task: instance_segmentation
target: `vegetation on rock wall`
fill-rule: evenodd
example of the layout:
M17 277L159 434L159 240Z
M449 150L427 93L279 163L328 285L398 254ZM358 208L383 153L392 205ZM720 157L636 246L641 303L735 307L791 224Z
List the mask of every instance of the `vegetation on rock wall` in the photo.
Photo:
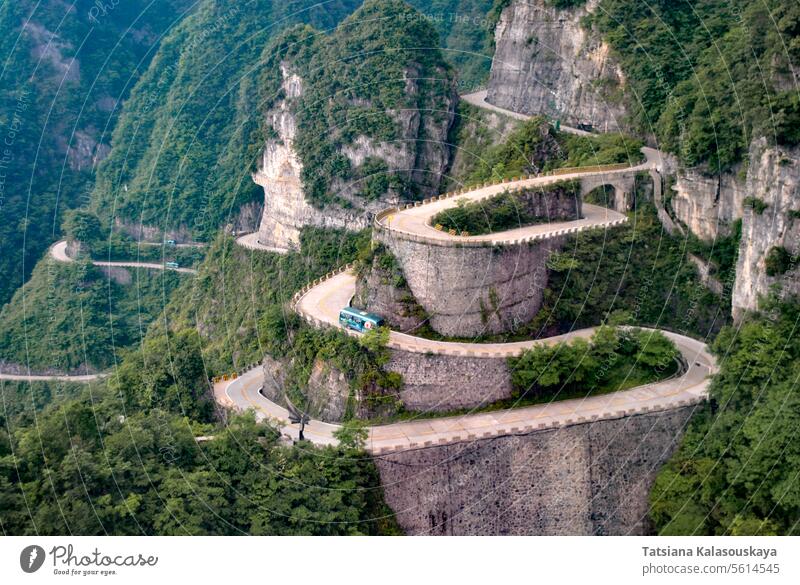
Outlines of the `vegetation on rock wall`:
M442 190L446 191L461 187L463 183L475 169L486 152L491 147L504 142L511 131L522 124L522 122L507 116L474 106L464 101L459 101L448 141L453 145L453 156L448 176Z
M426 140L436 141L435 128L447 123L453 99L453 75L440 50L438 34L429 21L401 0L369 0L327 36L307 27L297 27L288 31L276 41L267 60L268 78L265 93L267 104L283 98L281 64L302 78L303 94L290 102L297 121L297 133L294 146L303 164L302 177L306 199L319 207L337 198L336 185L354 185L361 196L374 200L388 190L404 198L412 197L425 186L411 181L410 169L399 169L388 175L385 162L391 162L393 149L443 149L446 145L426 144ZM342 149L348 147L365 148L364 140L370 142L373 153L356 167ZM419 181L437 188L432 176L422 176ZM410 138L407 134L416 122L420 127Z
M355 8L356 0L345 0L316 4L312 2L276 3L263 0L249 2L206 0L164 39L151 65L133 91L113 137L111 154L101 167L93 197L97 210L104 215L104 223L109 224L109 213L167 230L181 226L189 228L196 238L210 238L241 204L260 197L260 190L252 181L249 174L263 145L263 129L260 117L263 79L266 73L260 58L265 46L286 26L299 22L309 22L328 30Z
M745 157L752 137L763 135L780 144L796 144L800 139L800 101L790 69L800 64L800 7L794 0L766 0L762 2L716 0L639 2L634 0L602 0L598 8L585 24L597 27L619 57L626 79L632 90L626 93L637 97L628 106L641 133L657 135L661 147L678 154L686 165L706 164L711 172L725 171Z
M695 266L687 259L687 242L672 237L663 230L651 204L643 204L630 216L628 224L610 229L582 232L569 236L562 252L551 258L549 280L545 290L542 310L527 328L530 334L543 337L577 328L594 325L607 319L618 322L666 328L702 338L714 335L729 318L729 302L715 295L701 283Z
M490 147L474 158L474 163L464 180L469 184L486 181L496 182L506 179L553 170L559 168L621 163L638 164L642 157L639 150L643 144L640 140L617 134L600 135L589 137L572 135L555 131L542 117L534 117L510 133L507 139L500 144Z
M720 372L713 379L710 390L711 402L701 407L692 420L677 452L659 474L651 494L651 517L659 534L702 535L799 534L800 494L798 490L797 471L800 464L800 445L796 436L800 413L800 397L797 391L797 381L800 374L800 343L797 338L797 327L800 320L800 304L794 299L781 304L773 301L762 314L751 316L739 327L726 327L721 331L712 348L720 363Z
M541 223L547 223L567 220L560 215L564 210L552 199L550 204L536 205L537 200L546 200L556 198L558 202L572 199L572 213L567 219L577 219L577 203L580 196L580 183L576 181L562 181L545 187L523 189L516 191L505 191L497 195L476 201L469 201L463 198L456 200L456 207L446 209L435 215L431 220L431 224L446 231L452 230L461 234L476 235L499 232Z
M279 97L274 83L279 61L292 55L274 56L283 29L302 22L320 31L330 31L359 5L359 0L337 0L320 4L304 1L284 4L267 1L202 0L194 13L165 37L152 63L132 92L113 137L111 154L100 168L93 198L106 223L108 213L165 229L186 226L197 239L211 239L216 229L235 214L242 203L261 198L261 192L249 177L270 129L263 128L262 112L269 103ZM389 50L369 57L352 59L359 43L407 40L406 47L425 46L438 47L425 56L417 50L418 61L442 59L435 28L445 32L443 41L454 44L453 60L469 68L478 60L460 50L476 50L490 34L472 19L439 17L438 5L418 3L427 18L396 2L370 3L360 14L385 10L382 26L371 26L369 22L351 27L363 34L348 36L345 31L332 34L327 53L319 57L320 64L328 59L328 66L318 71L321 96L335 95L342 88L325 84L364 82L380 68L387 67L385 74L397 72L398 54ZM445 0L448 8L455 4L466 14L480 13L482 0ZM299 146L309 158L320 135L307 125L310 138ZM339 167L318 157L324 171L333 176ZM330 111L332 124L342 120L341 103ZM393 83L383 85L388 92L400 93L396 74ZM401 13L409 15L407 20L394 17ZM373 185L366 191L373 192L382 187ZM380 120L370 117L370 128ZM469 78L482 77L477 70ZM420 95L420 106L428 107ZM337 57L349 57L335 64Z

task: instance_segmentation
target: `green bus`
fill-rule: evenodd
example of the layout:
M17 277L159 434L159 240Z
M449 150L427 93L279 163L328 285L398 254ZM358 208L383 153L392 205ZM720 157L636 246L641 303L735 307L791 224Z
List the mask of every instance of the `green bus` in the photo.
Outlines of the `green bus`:
M346 307L340 310L339 317L339 322L340 326L346 329L351 329L360 332L364 332L371 329L383 326L386 322L383 318L377 315L351 307Z

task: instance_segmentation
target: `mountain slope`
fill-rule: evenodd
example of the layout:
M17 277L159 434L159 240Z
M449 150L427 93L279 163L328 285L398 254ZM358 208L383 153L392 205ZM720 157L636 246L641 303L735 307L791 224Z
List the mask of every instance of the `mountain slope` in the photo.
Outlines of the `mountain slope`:
M16 288L26 280L35 262L59 233L60 215L65 209L86 204L94 167L108 152L108 133L116 122L120 101L124 99L141 71L145 69L163 33L193 5L192 0L165 0L161 2L122 2L103 14L92 0L84 0L68 3L57 0L18 0L0 4L0 134L3 144L0 161L0 305L8 301Z
M275 98L268 92L271 52L263 52L285 28L299 23L308 24L321 33L329 31L361 4L358 0L340 0L318 4L304 1L287 6L265 0L243 3L227 0L207 1L165 40L152 65L133 92L113 138L111 155L101 166L93 196L95 206L110 220L112 216L133 228L142 223L170 231L184 228L199 238L209 238L221 224L236 220L242 204L260 201L259 190L249 178L266 137L259 123L265 100ZM475 60L487 65L487 58L473 56L480 49L485 56L490 35L478 17L490 8L485 0L450 0L446 9L457 8L476 18L446 18L445 8L416 2L427 14L416 14L404 25L410 29L437 29L458 48L448 53L473 67ZM255 210L249 206L243 214L252 219ZM482 74L471 72L470 79L479 79Z

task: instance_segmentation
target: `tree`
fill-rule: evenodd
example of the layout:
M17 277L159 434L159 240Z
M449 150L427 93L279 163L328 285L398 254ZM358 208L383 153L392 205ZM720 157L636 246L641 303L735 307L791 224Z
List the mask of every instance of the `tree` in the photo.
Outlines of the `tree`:
M102 225L98 217L90 211L78 209L69 211L65 214L64 225L64 230L68 238L73 241L77 241L85 244L90 247L100 242L103 238L103 232Z

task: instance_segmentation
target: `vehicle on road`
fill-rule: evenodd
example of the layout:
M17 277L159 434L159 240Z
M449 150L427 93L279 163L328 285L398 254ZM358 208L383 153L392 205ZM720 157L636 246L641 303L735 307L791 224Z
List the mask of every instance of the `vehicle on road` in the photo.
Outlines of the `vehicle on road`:
M351 307L346 307L340 310L339 317L339 324L344 328L362 332L383 326L386 322L383 318L375 314L364 311Z
M170 261L171 262L166 262L165 265L167 268L171 268L176 269L180 267L178 262Z
M176 246L177 243L176 240L170 239L171 240L167 240L166 243L169 246Z

